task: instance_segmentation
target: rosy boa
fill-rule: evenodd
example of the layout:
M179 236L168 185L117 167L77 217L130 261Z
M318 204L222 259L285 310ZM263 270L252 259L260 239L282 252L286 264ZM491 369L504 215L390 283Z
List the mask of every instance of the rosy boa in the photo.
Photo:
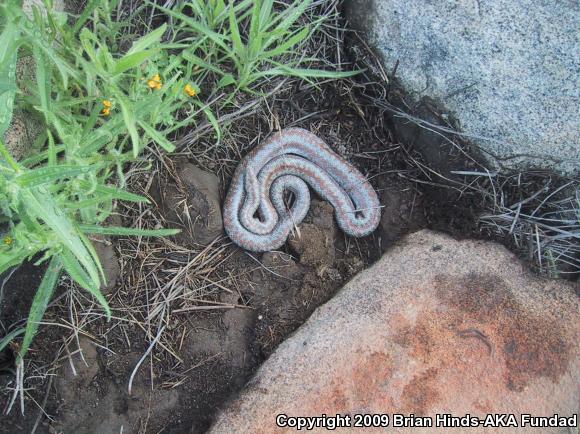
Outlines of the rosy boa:
M380 220L380 204L374 189L363 175L354 167L331 150L325 142L310 132L300 128L288 128L274 134L251 151L239 164L234 174L225 202L223 212L225 229L231 240L244 249L256 252L275 250L283 245L293 228L303 220L310 206L310 196L308 185L322 198L332 204L339 227L347 234L356 237L366 236L375 230ZM287 209L284 199L285 190L294 193L294 200L291 208Z

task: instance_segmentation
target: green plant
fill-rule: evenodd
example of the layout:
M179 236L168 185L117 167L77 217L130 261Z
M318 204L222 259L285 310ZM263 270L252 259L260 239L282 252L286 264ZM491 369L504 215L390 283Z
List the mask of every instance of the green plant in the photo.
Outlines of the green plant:
M165 25L139 39L124 53L110 52L105 34L111 37L108 27L98 25L101 19L108 25L110 4L106 1L92 2L74 25L69 25L64 15L43 14L36 8L32 20L25 16L17 1L12 0L0 6L3 19L0 80L3 104L0 108L0 138L8 127L14 104L41 113L44 119L44 146L40 153L20 162L15 161L0 139L0 211L8 229L0 247L0 272L42 253L37 263L49 261L49 265L32 305L19 358L24 356L52 295L62 270L93 295L110 316L109 305L99 289L104 280L104 274L95 250L87 235L93 233L149 235L174 235L175 230L150 231L99 226L112 213L114 200L148 201L143 197L124 191L111 182L116 174L116 181L123 185L123 166L138 157L145 144L151 141L170 151L174 147L157 128L171 123L170 113L183 106L184 97L171 84L158 89L148 86L146 78L158 74L154 58L165 60L160 42ZM17 89L14 71L19 55L33 55L36 63L36 81ZM92 31L84 22L92 16Z
M259 93L262 82L273 76L291 76L306 80L346 77L357 73L309 69L318 59L303 58L298 51L322 21L318 19L306 27L300 24L301 16L309 9L310 2L297 0L288 6L269 0L245 0L227 3L223 0L197 0L181 2L169 9L147 2L138 7L132 16L117 20L118 0L90 0L77 19L52 11L51 0L45 0L44 10L34 8L32 18L25 15L18 0L6 0L0 6L0 217L8 229L0 241L0 274L28 259L37 258L36 263L48 262L48 268L33 301L19 354L19 364L26 353L63 271L97 300L109 316L111 311L100 289L104 274L88 234L160 236L174 234L174 230L147 230L101 226L113 211L115 200L146 202L146 198L124 191L126 165L139 159L147 145L154 144L169 152L175 149L169 137L184 127L195 125L201 112L209 120L220 138L220 126L214 112L229 106L239 92ZM10 123L14 107L41 115L43 125L39 152L20 161L15 160L1 140ZM141 30L142 36L133 35L134 23L150 8L160 10L176 24ZM35 79L18 83L15 76L17 58L32 55L35 65ZM230 97L213 105L198 98L227 88ZM0 340L0 349L23 331L17 329Z
M305 67L319 60L314 58L304 58L297 51L313 34L324 19L320 18L307 25L300 24L300 20L311 4L311 0L295 0L289 5L275 4L274 0L247 0L236 2L221 0L192 0L181 2L175 9L169 9L150 3L154 7L177 20L174 30L174 43L182 49L181 55L189 70L200 71L200 74L215 73L218 79L216 89L233 86L229 102L239 90L254 93L257 83L276 76L293 76L309 82L318 78L340 78L355 75L359 71L347 71L325 70Z

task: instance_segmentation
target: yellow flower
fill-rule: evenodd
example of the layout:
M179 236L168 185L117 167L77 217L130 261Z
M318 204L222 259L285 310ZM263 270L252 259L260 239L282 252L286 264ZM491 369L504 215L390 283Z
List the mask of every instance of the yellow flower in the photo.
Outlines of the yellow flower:
M103 100L102 103L104 107L101 112L103 116L108 116L110 115L110 111L112 106L112 102L108 100Z
M192 84L187 84L184 89L184 90L187 95L191 97L195 97L197 95L197 91L190 85Z
M9 246L13 244L14 241L12 237L8 236L6 236L3 240L4 244Z
M153 89L157 89L157 90L161 89L162 85L161 78L159 74L155 74L151 79L147 81L149 88Z

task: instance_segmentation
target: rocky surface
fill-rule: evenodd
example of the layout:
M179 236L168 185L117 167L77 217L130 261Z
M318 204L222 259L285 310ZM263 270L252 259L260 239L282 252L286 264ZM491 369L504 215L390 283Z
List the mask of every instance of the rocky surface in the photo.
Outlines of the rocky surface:
M360 273L331 300L316 310L307 322L277 349L262 366L241 395L220 414L210 433L252 432L256 433L293 432L294 428L276 429L275 415L305 416L365 413L411 413L420 416L448 413L460 416L467 414L482 416L492 413L531 413L537 415L572 415L580 410L580 347L580 310L572 283L536 278L505 248L494 243L470 240L460 241L431 231L421 231L409 236L390 250L372 268ZM389 432L409 432L405 429L389 428ZM562 432L547 429L542 432Z
M547 2L497 0L475 1L470 0L431 2L416 0L349 0L346 4L346 16L353 26L365 33L369 43L379 54L387 74L396 70L396 78L416 104L422 104L425 97L433 98L442 108L440 124L459 128L474 143L483 149L493 164L508 167L534 165L554 168L567 172L577 170L580 165L580 133L578 129L580 118L580 70L578 29L580 25L579 4L573 1ZM407 100L405 109L430 122ZM409 122L398 117L400 125Z
M204 171L190 163L180 163L177 168L177 176L174 182L168 183L159 189L157 196L161 203L162 213L167 222L167 227L178 228L183 231L175 237L178 244L194 247L208 244L223 233L223 222L221 210L220 185L218 177L212 173Z
M117 255L113 243L109 237L101 236L93 236L93 244L99 258L105 277L105 282L100 288L103 293L107 294L115 287L120 275L121 271Z
M43 124L34 115L19 110L15 110L10 125L6 131L4 137L5 145L13 157L17 160L21 160L29 156L34 147L35 142L42 132Z
M45 5L43 0L23 0L22 5L23 10L27 16L33 18L33 12L34 8L38 8L42 13L45 13ZM65 0L52 0L52 10L58 12L65 10Z
M34 146L35 142L39 137L43 130L43 123L40 116L36 113L29 111L14 110L10 125L6 131L4 137L5 144L10 153L16 160L20 160L29 156ZM34 82L36 65L33 56L20 54L16 66L16 78L19 89L26 93L30 93L30 90L24 88L24 82L28 80ZM28 17L33 18L33 12L34 8L38 8L41 13L45 13L45 8L43 0L24 0L22 3L23 10ZM64 10L65 6L63 0L55 0L53 3L53 11L59 12Z

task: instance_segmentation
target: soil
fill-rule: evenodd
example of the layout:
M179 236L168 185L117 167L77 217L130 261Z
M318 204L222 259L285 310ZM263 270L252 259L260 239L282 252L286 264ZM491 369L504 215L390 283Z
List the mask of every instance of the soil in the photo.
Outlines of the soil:
M21 416L18 402L9 415L0 416L0 433L35 432L90 433L202 433L208 429L217 410L237 393L271 352L353 276L376 260L405 234L426 227L445 231L460 237L482 237L475 220L483 205L471 196L424 180L428 179L413 161L441 161L443 172L450 173L449 161L466 170L474 163L470 159L444 158L455 150L440 148L436 157L406 144L402 133L394 131L387 115L369 99L383 95L384 88L375 86L367 75L353 80L322 83L318 89L297 85L272 99L266 107L232 127L230 140L236 143L237 153L231 154L226 146L212 154L190 150L157 164L154 176L146 172L135 177L132 190L149 196L154 204L148 209L119 204L119 213L125 226L134 226L137 220L145 227L168 226L166 216L182 202L172 160L215 171L221 183L220 194L223 199L234 166L219 161L236 161L278 125L304 127L323 137L334 149L367 176L379 194L384 207L380 229L364 239L347 238L336 226L330 205L315 199L307 217L281 251L258 254L245 253L223 237L204 247L209 239L197 238L193 243L176 240L112 238L112 244L120 263L120 277L108 294L115 316L108 323L92 300L64 281L44 320L46 324L36 337L27 366L25 414ZM27 262L6 282L0 317L3 333L23 323L43 270ZM13 349L8 348L0 355L1 383L0 401L4 410L8 407L14 382ZM200 139L199 148L213 143L212 138ZM156 191L169 191L164 204ZM160 336L151 353L147 351L155 337Z
M326 202L314 200L309 214L297 233L292 236L285 251L263 253L259 258L236 249L223 266L223 271L247 275L235 291L223 291L216 296L219 303L241 307L222 310L174 314L175 329L168 331L181 333L179 353L180 363L169 367L161 361L151 380L148 362L140 369L133 382L131 394L128 393L128 381L134 368L148 346L137 329L129 332L128 342L109 342L106 350L96 345L91 335L99 336L99 327L85 326L79 339L72 342L68 350L71 356L65 355L60 362L45 410L55 418L54 422L43 421L36 432L89 433L118 433L122 425L125 432L164 432L168 433L203 432L210 426L213 413L241 388L256 369L284 338L308 318L315 308L326 301L351 277L377 258L380 252L373 236L354 241L339 234L334 221L332 207ZM34 361L49 360L53 357L51 339L60 340L59 330L46 328L36 337ZM30 432L36 418L22 417L15 410L1 427L0 432ZM6 288L6 294L18 294L17 289L24 279L34 289L42 273L30 264L26 264L34 273L17 275L19 279L9 279ZM14 319L17 311L26 312L32 291L9 316ZM7 388L13 375L7 375L2 378Z

